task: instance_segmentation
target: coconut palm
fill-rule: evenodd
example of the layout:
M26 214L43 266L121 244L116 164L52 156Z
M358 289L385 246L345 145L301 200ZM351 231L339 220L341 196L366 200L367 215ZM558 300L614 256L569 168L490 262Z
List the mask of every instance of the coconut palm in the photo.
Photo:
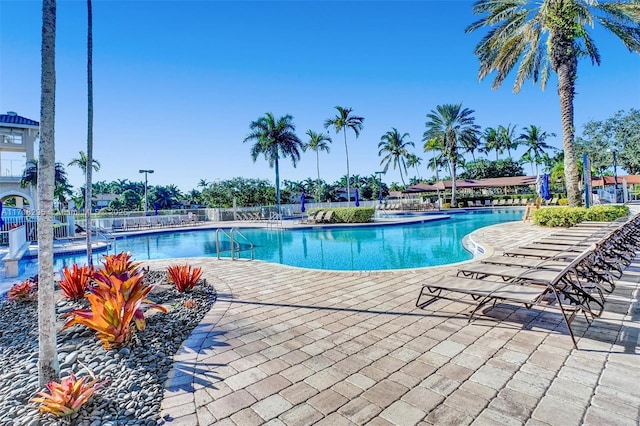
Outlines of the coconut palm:
M197 185L197 186L202 188L204 189L208 187L211 183L205 179L200 179Z
M253 141L255 142L250 151L254 163L259 155L263 154L270 167L275 168L275 173L277 213L280 213L280 188L279 161L281 157L284 158L290 156L294 167L300 158L300 151L302 148L302 143L295 133L295 127L292 121L293 117L289 115L282 116L276 120L272 113L266 113L266 114L250 124L251 133L245 138L243 142Z
M496 151L496 162L499 158L499 154L503 152L503 149L500 143L498 132L495 128L489 127L484 130L484 131L481 137L485 142L481 150L487 155L492 151Z
M384 166L383 171L386 173L390 165L392 165L394 170L399 167L400 176L404 187L406 185L403 175L403 171L407 172L406 160L409 155L407 148L408 146L415 147L414 142L404 140L409 137L409 133L400 134L396 128L393 128L383 135L378 145L379 151L378 155L381 156L387 154L380 160L380 165Z
M78 166L82 171L85 177L88 171L87 167L88 161L88 155L83 151L79 151L79 158L75 158L70 161L66 166ZM92 169L94 171L99 171L101 166L100 162L96 159L92 159L93 166Z
M422 163L422 158L418 157L416 154L412 153L407 156L406 163L407 167L414 167L416 170L418 180L421 180L420 173L418 168Z
M442 153L448 160L451 171L452 181L452 205L456 206L456 170L459 159L459 149L464 146L465 142L471 139L477 139L479 134L479 126L474 124L475 118L471 115L475 112L467 108L462 108L462 104L446 104L438 106L427 115L426 130L423 137L425 151L431 150L434 142L431 140L436 140L436 146L439 146Z
M352 108L344 108L340 106L336 106L335 108L338 112L335 117L325 120L324 127L326 128L333 127L338 134L342 129L344 136L346 157L347 175L346 184L348 205L350 205L351 197L350 186L349 160L346 133L347 128L352 129L357 137L358 137L363 127L364 118L359 116L351 115L352 111Z
M89 267L93 265L92 248L92 224L91 220L92 206L92 174L93 170L99 171L100 163L93 159L93 71L92 64L93 42L92 35L93 31L92 26L92 0L87 0L87 90L87 106L88 110L87 135L87 152L84 164L86 186L85 197L85 216L87 233L86 231L87 258ZM80 153L82 160L82 151Z
M48 382L59 379L59 368L56 341L56 319L54 289L53 248L53 214L52 209L54 192L56 164L55 159L55 46L56 24L56 0L43 0L42 7L41 80L41 100L39 157L40 161L38 173L39 179L36 175L39 213L37 222L38 244L38 379L39 387L44 387Z
M600 64L600 55L591 36L596 21L618 37L631 52L640 53L640 1L546 0L479 0L474 4L473 12L484 16L466 29L468 33L484 27L493 27L476 46L475 53L480 61L479 80L496 71L496 75L492 85L494 89L498 88L510 72L518 65L513 89L516 94L527 79L539 80L544 90L551 71L557 73L562 126L564 158L564 169L569 205L578 205L582 202L579 187L579 174L575 143L574 108L575 84L577 77L578 57L588 57L592 63Z
M319 161L319 151L324 151L328 153L330 152L329 143L333 142L332 141L329 135L322 133L315 132L309 129L306 133L307 136L309 136L309 141L301 148L305 151L308 149L310 149L316 153L317 176L317 180L316 185L319 185L321 180L320 178ZM318 201L318 194L316 194L316 201Z
M507 152L508 158L511 158L511 149L515 150L520 145L516 137L515 138L516 126L510 124L506 126L499 125L497 131L498 139L498 143L501 147L502 151L506 150Z
M531 125L524 129L524 132L517 138L528 148L524 155L527 156L527 161L531 163L533 168L533 164L535 164L535 174L538 175L538 165L542 163L545 150L552 150L554 148L545 142L548 137L556 137L555 133L550 133L544 132L539 126Z
M66 171L63 164L59 162L56 162L54 168L54 197L59 198L63 196L71 186L68 181ZM36 159L31 159L26 162L26 166L23 172L20 182L22 187L31 186L38 186L39 167L40 162Z

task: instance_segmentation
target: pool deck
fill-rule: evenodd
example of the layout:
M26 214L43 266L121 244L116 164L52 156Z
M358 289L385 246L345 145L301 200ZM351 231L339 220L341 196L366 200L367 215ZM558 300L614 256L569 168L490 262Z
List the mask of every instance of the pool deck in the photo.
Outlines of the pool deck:
M345 272L310 270L248 260L188 259L190 264L203 267L205 279L217 289L217 302L178 352L161 408L165 425L296 425L325 424L333 426L358 424L395 425L638 425L640 401L640 306L640 255L617 283L616 291L608 297L604 314L589 326L582 317L573 321L579 349L575 350L558 312L501 303L468 324L469 303L440 300L421 310L414 305L423 280L455 271L455 265L408 270L373 272ZM519 221L480 229L471 234L472 240L486 249L486 256L554 232ZM156 271L177 261L162 260L146 262Z

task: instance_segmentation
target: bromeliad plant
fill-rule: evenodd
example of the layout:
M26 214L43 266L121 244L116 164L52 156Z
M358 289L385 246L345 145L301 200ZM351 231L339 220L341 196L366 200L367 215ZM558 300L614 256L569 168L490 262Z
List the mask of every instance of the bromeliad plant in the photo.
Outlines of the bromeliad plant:
M40 404L39 410L43 413L49 413L59 417L68 416L76 412L87 402L94 392L106 384L106 381L99 382L92 374L90 378L85 376L77 378L72 371L68 377L63 379L60 384L54 381L48 383L46 387L49 392L43 391L37 393L38 397L31 399L31 402L35 402Z
M34 301L37 297L38 287L37 276L28 278L21 283L16 284L11 287L7 294L7 299L10 301L21 302Z
M126 252L122 252L118 254L108 255L103 255L103 261L102 259L103 268L106 274L109 275L113 274L120 275L127 273L132 274L136 272L140 268L141 262L133 262L131 254Z
M202 276L202 268L198 267L193 268L191 265L186 264L184 265L172 265L167 268L169 278L176 286L178 292L188 292L192 290Z
M166 308L146 298L153 288L144 282L144 271L137 266L118 269L125 264L122 261L126 256L117 257L118 268L107 270L107 268L99 270L93 274L93 285L86 296L90 304L90 308L74 310L65 315L69 318L62 329L65 329L75 324L84 325L95 331L105 349L112 349L127 345L133 333L133 322L138 330L142 331L146 326L143 308L153 308L165 313L168 312ZM125 259L132 265L137 264L130 262L130 258L128 254Z
M79 268L77 264L73 264L71 270L65 266L62 271L63 278L60 283L61 290L66 298L75 301L84 298L94 272L94 268L86 265Z

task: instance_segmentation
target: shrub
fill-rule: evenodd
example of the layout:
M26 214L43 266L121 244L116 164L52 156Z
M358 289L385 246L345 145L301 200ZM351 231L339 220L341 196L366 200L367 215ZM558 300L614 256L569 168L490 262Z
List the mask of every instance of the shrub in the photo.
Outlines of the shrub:
M186 264L184 265L174 265L168 266L167 270L169 278L176 286L178 292L187 292L193 289L202 275L202 268L198 267L192 268L191 265Z
M95 391L106 384L106 381L99 382L95 377L91 376L91 380L87 377L76 378L75 374L71 372L69 377L62 379L61 384L54 381L47 383L48 393L44 391L36 393L39 397L31 399L31 402L41 403L39 410L44 413L50 413L58 417L67 416L77 412L80 407L89 400Z
M334 213L332 217L332 223L368 223L372 221L376 210L372 207L350 207L348 208L339 208L331 209Z
M105 269L93 273L94 286L90 288L87 297L90 304L90 309L78 309L64 315L69 318L63 327L65 329L75 324L83 325L95 331L105 349L112 349L127 345L131 339L133 322L138 330L143 330L146 324L142 307L153 308L165 313L167 309L146 298L153 288L143 281L144 273L136 267L131 272L127 271L121 274L112 273ZM118 262L118 266L122 266L123 255Z
M566 198L562 198L558 200L558 205L560 206L564 206L568 205L568 199Z
M442 208L445 209L450 209L451 207L451 203L443 203Z
M7 294L7 298L9 301L20 302L26 302L35 300L37 297L38 285L37 280L37 276L26 279L26 280L21 283L16 284L11 287Z
M537 225L552 227L567 227L572 226L583 221L611 221L629 215L629 208L626 206L596 206L589 209L582 207L570 207L548 208L539 209L534 211L532 216L533 222Z
M94 271L93 267L85 265L79 268L77 264L73 264L71 271L65 266L62 271L63 278L60 283L60 287L63 293L66 298L75 301L84 298L87 289Z

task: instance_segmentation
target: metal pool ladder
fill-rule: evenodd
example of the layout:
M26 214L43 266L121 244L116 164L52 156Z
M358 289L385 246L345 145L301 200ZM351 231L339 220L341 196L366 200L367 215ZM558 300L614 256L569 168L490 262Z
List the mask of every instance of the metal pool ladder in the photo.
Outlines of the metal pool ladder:
M224 230L219 228L216 231L216 248L217 258L219 259L222 252L230 251L231 255L231 260L236 260L236 253L239 260L242 251L251 251L251 260L254 260L254 246L252 242L236 228L231 228L228 233ZM229 248L227 249L221 247L221 236L227 237L229 241ZM238 240L238 238L243 241L248 245L248 248L243 248Z

